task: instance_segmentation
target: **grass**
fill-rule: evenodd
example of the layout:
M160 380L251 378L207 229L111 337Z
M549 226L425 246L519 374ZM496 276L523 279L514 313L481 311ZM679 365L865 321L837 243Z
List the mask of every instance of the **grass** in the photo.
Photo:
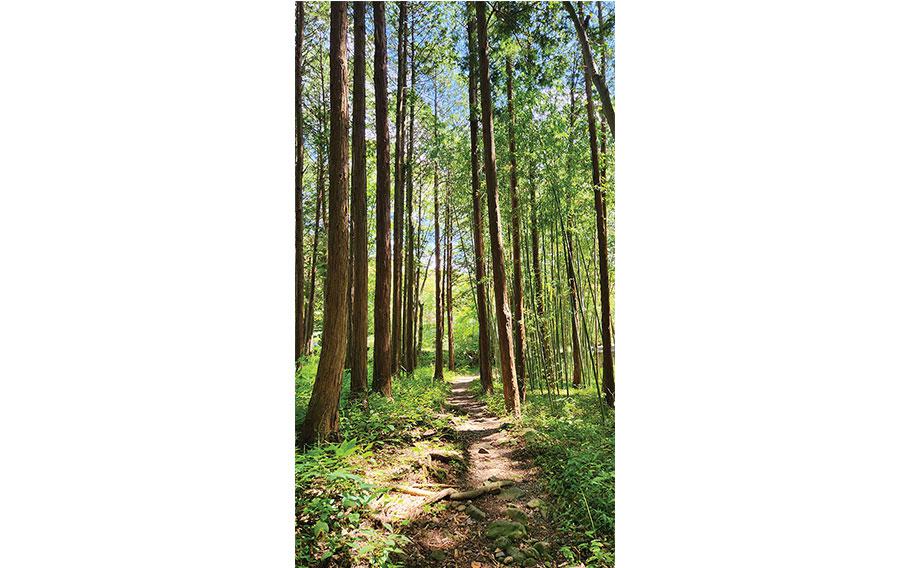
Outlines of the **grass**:
M589 565L612 565L614 545L614 498L615 492L614 467L614 413L608 410L602 424L597 393L593 387L572 390L570 396L555 395L551 398L544 393L528 392L519 423L528 449L542 472L547 491L551 496L551 513L558 529L566 535L570 544L563 547L561 551L568 561L583 561ZM506 417L501 384L496 383L492 395L482 397L494 412ZM481 396L479 381L474 382L474 392Z
M429 446L447 448L450 444L435 436L425 439L424 433L433 432L442 435L449 427L448 417L440 413L449 391L449 383L434 381L432 367L417 368L413 376L394 379L392 400L375 393L362 400L350 400L350 374L345 371L339 412L342 443L318 445L296 453L296 566L320 565L331 558L333 562L361 566L395 567L396 553L401 554L405 540L390 523L376 518L374 509L386 499L387 488L379 482L383 479L380 466L394 458L397 466L407 465L407 458L401 459L401 449L419 439L418 447ZM298 427L304 418L318 363L318 356L303 359L296 375L296 419Z

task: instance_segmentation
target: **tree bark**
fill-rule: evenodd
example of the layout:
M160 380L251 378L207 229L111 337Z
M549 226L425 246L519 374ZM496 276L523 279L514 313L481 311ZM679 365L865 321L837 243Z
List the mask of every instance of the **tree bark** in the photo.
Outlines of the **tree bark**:
M511 210L511 236L513 269L512 273L513 279L514 325L516 378L521 401L525 401L526 361L525 353L526 335L523 302L524 294L523 285L521 251L521 210L517 186L517 163L514 124L515 118L513 96L513 69L511 57L507 57L506 62L508 122L509 163Z
M414 15L411 11L411 24L410 28L411 36L410 49L411 87L408 99L409 113L409 131L407 137L408 145L406 170L408 231L407 239L408 245L405 288L406 294L404 333L404 367L407 372L412 373L416 367L415 325L416 315L416 292L415 253L413 210L413 198L414 188L413 184L414 126L414 101L416 94L413 87L416 80L415 47L413 23Z
M376 125L376 215L376 273L374 307L374 358L372 390L391 398L390 298L391 288L390 206L388 96L385 8L385 2L375 1L373 5L374 21L374 78Z
M434 225L435 285L434 293L435 305L435 338L434 379L443 381L443 358L442 339L444 331L442 301L442 296L440 244L439 207L438 164L434 158L433 169L434 211ZM434 95L434 145L438 145L437 117L438 105L435 73L433 77Z
M342 370L347 342L346 323L349 304L349 287L347 269L349 252L348 199L348 172L347 43L347 2L335 2L331 4L330 49L330 116L329 189L328 276L326 280L324 328L321 352L312 394L302 429L301 438L304 444L310 444L327 438L338 431L338 405L342 379Z
M597 254L599 261L601 312L601 330L602 334L604 375L603 387L608 405L613 406L614 402L614 374L609 326L610 315L609 298L609 286L607 256L607 242L605 213L600 166L597 125L592 92L593 68L589 65L585 66L585 76L586 105L592 169L592 182L594 189L594 196L597 230Z
M534 171L535 166L533 156L529 162L529 178L531 221L531 239L532 267L534 282L537 317L541 340L541 349L545 378L548 385L555 378L550 347L550 338L544 306L544 295L542 274L540 264L540 242L538 224L536 198L536 189Z
M391 342L393 374L397 374L400 368L402 331L402 244L404 222L403 203L404 178L402 174L404 162L404 119L405 91L407 79L407 2L399 0L398 53L398 81L396 101L396 147L394 203L393 272L392 337Z
M451 203L451 184L446 182L446 199L445 206L446 228L446 284L445 288L446 298L446 309L448 352L448 370L455 370L453 324L453 300L452 295L453 257L453 248L452 243L453 235Z
M485 250L483 238L483 218L480 189L478 157L478 125L476 95L477 86L475 30L476 20L472 3L468 3L469 16L468 23L469 73L469 111L471 154L472 226L474 245L477 307L479 346L479 367L481 384L485 394L493 394L493 382L490 358L490 345L487 300L485 285Z
M483 125L484 159L491 241L494 291L497 309L497 316L504 398L506 410L518 417L521 411L521 406L515 372L514 351L512 332L512 317L506 285L506 279L498 197L492 105L489 65L486 8L485 2L474 2L477 10L478 33L479 75L481 100L481 116Z
M295 213L295 348L294 355L295 365L303 353L304 339L304 315L303 298L304 276L303 225L302 194L303 188L302 180L303 174L302 105L303 55L303 37L304 3L295 3L296 28L295 71L295 185L294 193Z
M309 356L313 352L312 339L314 331L316 275L316 270L319 258L319 243L320 223L322 216L323 203L325 188L325 175L324 158L321 141L317 150L316 199L316 204L314 234L310 266L307 299L304 317L303 345L302 350L303 354Z
M367 320L368 314L367 297L368 275L367 244L367 197L365 123L366 119L365 80L366 35L365 14L365 4L357 1L354 5L354 48L352 150L352 175L353 275L353 283L351 355L351 393L365 393L367 389L367 339L368 331Z
M604 76L598 73L584 26L579 16L576 12L571 2L563 0L562 5L570 17L576 30L584 60L585 68L589 70L593 81L595 82L599 95L604 106L607 120L611 133L615 138L615 117L608 89L607 88Z

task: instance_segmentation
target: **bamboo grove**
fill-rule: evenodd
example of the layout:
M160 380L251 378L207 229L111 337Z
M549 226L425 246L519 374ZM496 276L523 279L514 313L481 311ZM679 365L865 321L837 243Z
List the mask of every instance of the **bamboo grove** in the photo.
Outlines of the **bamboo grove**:
M342 382L349 371L351 398L377 392L390 397L392 381L404 381L421 364L433 364L435 378L442 380L443 369L476 368L485 392L501 384L507 410L517 416L530 389L551 397L568 396L573 389L595 385L605 414L614 404L613 231L613 9L610 3L371 2L305 2L296 4L295 101L295 360L319 354L318 372L297 442L306 445L336 435Z

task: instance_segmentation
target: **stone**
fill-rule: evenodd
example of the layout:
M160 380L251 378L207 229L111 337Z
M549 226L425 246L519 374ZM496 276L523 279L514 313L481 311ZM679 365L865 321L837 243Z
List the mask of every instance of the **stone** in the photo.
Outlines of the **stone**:
M520 523L526 526L528 519L527 515L519 509L514 507L509 507L505 511L506 516L512 520Z
M532 499L528 501L527 506L531 508L538 508L542 506L544 502L537 498L532 498Z
M533 558L528 558L524 561L523 566L527 567L536 566L538 561Z
M492 522L488 525L485 534L487 538L494 539L501 537L506 537L512 540L524 538L528 533L524 525L504 519L500 519Z
M479 454L489 454L489 451L486 449L481 447L478 451Z
M538 541L533 544L533 548L542 556L548 555L551 549L550 544L545 541Z
M515 559L511 556L507 556L501 561L504 562L502 563L507 565L512 563L514 560Z
M467 505L465 508L465 512L472 518L476 520L482 520L486 519L486 513L479 509L473 505Z
M466 505L460 505L457 507L457 511L462 512L464 512L466 509Z
M495 553L495 557L498 559L502 559L505 558L506 555L505 555L504 551L500 550Z
M497 548L504 549L511 545L511 542L509 538L504 536L502 536L495 539L494 544Z
M502 490L498 496L497 494L497 499L504 501L510 502L519 500L525 496L527 492L524 490L515 486L510 487Z
M525 561L527 557L525 553L518 548L514 546L509 546L505 551L507 555L512 557L517 563L521 563Z

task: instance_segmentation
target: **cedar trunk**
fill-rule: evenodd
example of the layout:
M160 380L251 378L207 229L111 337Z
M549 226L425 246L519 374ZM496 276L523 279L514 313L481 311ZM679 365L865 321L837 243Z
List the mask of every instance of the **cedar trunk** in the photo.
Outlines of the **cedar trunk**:
M511 242L512 246L514 311L515 355L516 378L521 399L525 401L526 360L525 353L526 335L523 304L524 297L521 254L521 211L517 185L517 163L514 124L513 83L513 69L511 57L506 59L508 122L509 164L511 208Z
M609 281L608 275L606 224L599 156L597 124L592 93L593 71L591 64L586 56L585 77L586 105L592 169L592 182L594 189L594 196L597 230L597 254L599 262L600 295L601 305L601 330L603 350L604 379L603 387L608 405L613 406L615 389L610 330Z
M385 11L385 3L373 1L374 25L374 76L376 127L376 215L376 273L374 307L374 360L372 390L391 397L390 300L391 287L390 206L389 138L388 117L388 90Z
M403 203L404 178L402 174L404 162L404 110L407 75L407 3L399 0L398 51L398 65L396 105L395 182L394 197L393 278L392 332L391 346L392 354L392 371L394 375L400 370L402 329L402 244L404 220Z
M490 345L487 300L485 285L485 250L483 238L483 218L479 177L478 150L478 122L476 104L477 79L476 74L476 47L474 33L476 22L473 6L469 2L468 37L469 61L469 110L471 153L472 226L474 245L478 325L479 329L479 365L481 385L485 394L493 394L492 372L490 358Z
M353 264L352 336L350 340L351 346L351 393L365 393L367 389L367 338L368 332L367 319L368 315L367 298L368 275L367 252L367 197L365 125L366 116L365 85L366 30L365 19L365 4L357 1L354 5L354 55L353 88L352 156L351 183Z
M304 314L303 299L304 277L303 228L302 193L303 161L302 128L302 82L303 60L303 33L304 3L295 3L296 22L295 77L295 187L294 192L295 214L295 347L294 356L295 362L303 355L304 335Z
M510 310L506 279L498 197L493 120L488 46L486 7L485 2L475 2L477 13L480 92L481 96L481 115L483 127L484 157L484 170L486 181L488 214L490 227L494 289L497 311L497 317L504 399L506 408L516 416L520 416L521 405L516 381L512 329L512 315Z
M347 57L347 2L333 2L331 6L330 45L330 109L329 194L328 267L325 296L325 310L322 345L313 391L302 427L301 440L305 445L324 440L338 431L338 406L345 352L347 344L346 325L349 306L349 287L347 267L349 261L348 160Z

